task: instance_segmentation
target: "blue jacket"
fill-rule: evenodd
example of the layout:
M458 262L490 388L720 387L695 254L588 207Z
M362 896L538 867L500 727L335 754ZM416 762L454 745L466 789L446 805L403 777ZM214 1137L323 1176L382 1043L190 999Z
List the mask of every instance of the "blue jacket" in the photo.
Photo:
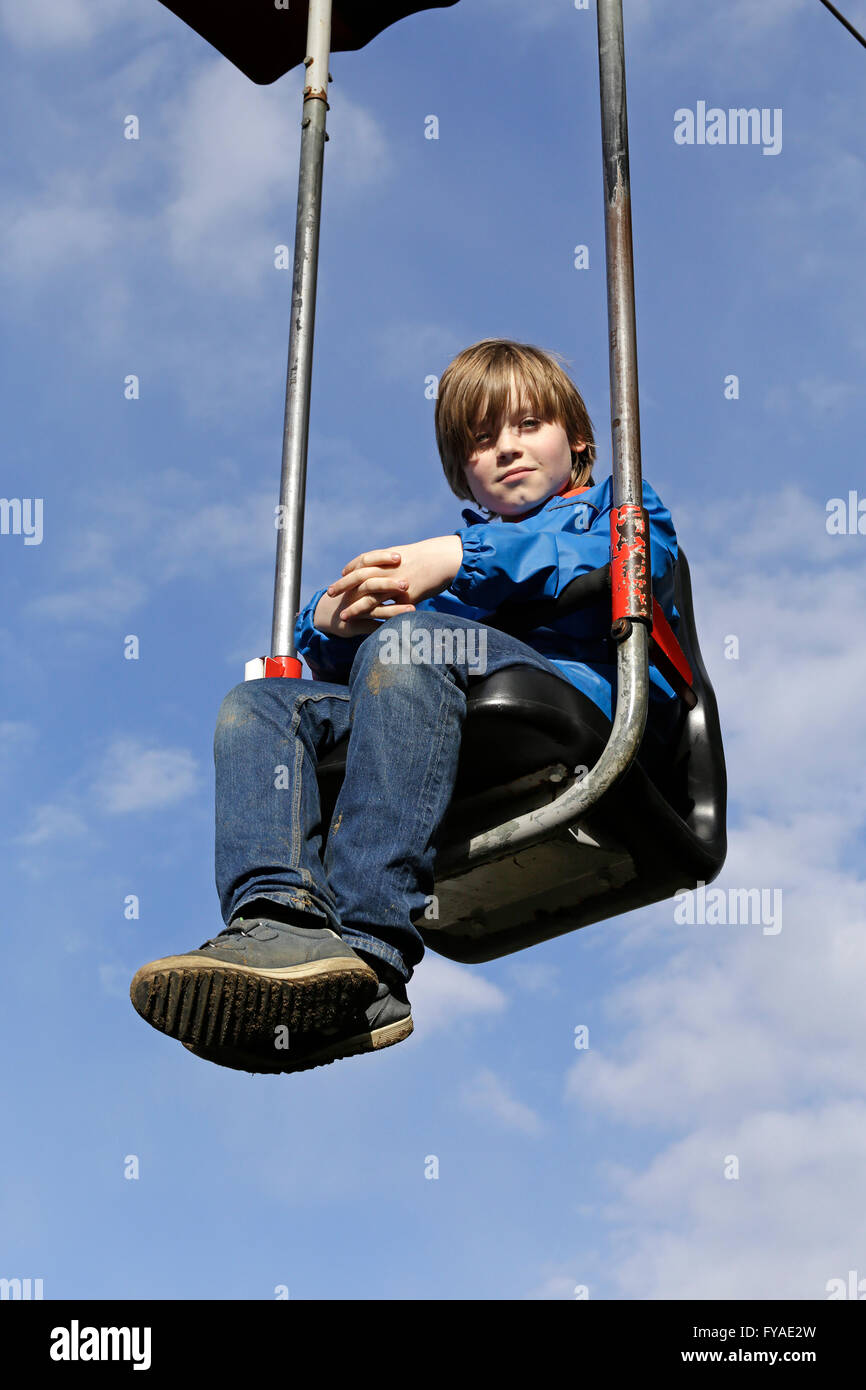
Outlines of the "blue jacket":
M572 578L605 565L610 559L610 514L613 504L612 477L602 483L553 497L516 522L480 521L456 532L463 544L463 564L448 589L416 604L417 609L451 613L482 622L507 600L524 601L557 596ZM616 665L587 658L600 637L610 636L610 603L595 603L520 638L549 659L612 720L616 677ZM356 650L365 637L339 638L321 633L313 626L313 614L325 590L321 588L299 614L295 630L296 646L317 679L345 684ZM676 634L679 616L673 603L673 569L678 550L671 515L649 483L643 480L643 504L649 514L652 588ZM652 663L650 667L650 720L665 725L676 710L677 696ZM466 510L466 520L477 515Z

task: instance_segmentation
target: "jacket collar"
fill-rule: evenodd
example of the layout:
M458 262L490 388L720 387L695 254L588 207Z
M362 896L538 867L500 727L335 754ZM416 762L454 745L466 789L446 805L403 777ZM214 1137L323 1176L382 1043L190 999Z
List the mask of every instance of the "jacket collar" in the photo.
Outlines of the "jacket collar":
M505 523L520 522L533 515L558 499L563 500L575 497L591 489L592 485L587 484L577 488L569 488L567 481L559 491L522 514L500 518Z

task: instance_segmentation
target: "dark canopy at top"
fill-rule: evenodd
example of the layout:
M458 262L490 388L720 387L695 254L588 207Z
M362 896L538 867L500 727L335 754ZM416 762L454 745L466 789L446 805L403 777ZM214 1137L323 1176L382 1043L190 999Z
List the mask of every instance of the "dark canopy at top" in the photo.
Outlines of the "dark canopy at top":
M305 0L292 0L288 9L276 8L273 0L160 0L164 5L192 28L257 84L270 84L305 59L308 6ZM402 18L428 9L451 7L458 0L434 0L418 4L397 0L334 0L332 13L331 52L360 49L385 29Z

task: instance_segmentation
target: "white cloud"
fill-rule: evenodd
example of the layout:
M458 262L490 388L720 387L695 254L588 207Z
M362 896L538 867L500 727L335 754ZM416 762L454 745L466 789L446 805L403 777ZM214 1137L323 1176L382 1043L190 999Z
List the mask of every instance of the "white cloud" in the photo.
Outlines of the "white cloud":
M801 412L804 404L808 407L814 418L819 419L832 413L835 421L839 414L859 404L862 393L860 386L854 382L843 381L821 374L789 384L771 386L766 393L764 403L768 410L783 416L791 417L795 411Z
M866 228L866 168L860 147L851 142L852 123L856 123L851 92L843 91L830 100L803 140L802 152L785 179L766 184L751 218L766 253L762 258L767 299L789 298L792 279L800 286L800 292L820 295L823 323L827 323L828 309L836 310L831 319L834 335L843 327L863 319L852 306L863 303L863 287L860 278L851 274L852 259L856 259ZM821 408L820 398L812 398L810 406Z
M381 498L394 488L394 481L380 468L371 467L364 475L369 502L360 497L347 503L335 503L333 498L324 497L320 483L308 503L306 513L307 550L310 566L318 571L323 565L327 568L328 582L339 574L344 564L366 549L406 543L432 533L431 513L436 514L430 498L424 495L389 498L384 506ZM331 568L337 563L336 574Z
M385 380L413 383L420 397L425 388L426 376L439 374L464 345L465 341L453 327L442 324L405 318L389 317L380 327L371 329L371 337L378 353L380 369Z
M501 989L469 967L463 966L428 951L409 987L415 1032L421 1039L438 1030L469 1024L501 1014L507 1006L507 997Z
M490 1068L483 1068L460 1088L460 1103L475 1114L488 1115L503 1127L517 1132L536 1135L542 1132L544 1127L540 1118L529 1106L513 1097L505 1083Z
M28 721L22 720L0 720L0 756L10 753L14 749L31 744L37 735L38 731L35 725Z
M826 535L824 503L791 486L778 495L751 498L748 524L735 504L721 503L695 524L689 552L702 648L719 700L729 779L729 856L715 887L782 890L782 930L768 935L759 921L743 925L677 925L674 901L622 920L613 949L619 964L630 960L633 973L607 999L604 1022L567 1072L566 1095L585 1114L595 1112L642 1131L681 1135L643 1172L608 1171L615 1197L608 1214L632 1253L619 1268L624 1297L821 1297L825 1280L857 1263L845 1233L855 1216L852 1153L863 1141L866 1088L862 1060L866 1046L866 882L860 868L864 818L862 774L866 753L860 693L866 674L863 645L851 640L851 613L838 594L861 591L866 579L866 546ZM739 1184L721 1179L722 1156L739 1153L744 1170ZM739 636L740 659L725 661L722 644L729 633ZM829 1143L816 1137L829 1125Z
M87 500L87 523L70 524L58 529L58 566L65 579L62 589L32 598L24 607L26 616L53 622L116 625L144 604L151 591L183 575L206 579L214 568L222 574L229 568L260 565L272 571L276 540L274 509L278 494L279 472L275 467L273 489L253 491L236 480L237 502L203 500L208 491L227 489L225 478L217 470L199 478L165 469L152 472L133 487L114 486L111 491ZM135 575L136 564L144 568L139 556L145 556L147 571ZM75 583L84 574L90 582Z
M22 610L25 616L63 624L75 622L112 624L142 605L146 597L146 589L143 584L131 577L113 573L102 583L39 596L26 603Z
M87 793L83 794L73 789L61 794L60 800L38 806L28 814L29 828L13 837L13 843L28 847L79 839L87 834L93 842L88 819L91 815L115 815L173 805L200 792L200 777L196 759L185 749L148 747L142 740L119 737L112 741L103 754L96 772L91 778ZM40 865L37 872L44 873L44 865Z
M558 1301L571 1300L575 1299L575 1290L579 1284L586 1284L587 1280L578 1280L573 1272L566 1271L543 1274L540 1282L530 1291L526 1294L526 1298L530 1300ZM590 1287L590 1296L592 1291Z
M702 520L693 519L701 541L688 547L702 647L715 686L728 745L731 800L755 813L773 808L777 815L807 812L817 807L847 809L854 826L862 819L862 798L854 751L863 745L860 692L866 679L866 647L852 639L850 610L838 600L840 593L861 588L866 578L866 548L861 537L827 535L825 499L790 485L775 495L754 496L750 505L751 522L745 526L736 503L717 503ZM739 659L723 657L725 639L732 634L739 640Z
M716 69L727 83L760 80L766 81L768 44L773 43L777 67L805 29L816 8L809 0L763 0L759 6L752 0L729 0L725 6L696 6L689 0L624 0L624 29L627 61L638 44L645 60L651 60L654 67ZM820 28L812 24L811 30L816 42L821 43ZM827 42L832 42L834 35L827 35Z
M301 75L294 73L276 90L254 85L221 57L200 66L177 102L162 108L164 139L171 179L177 192L162 214L171 252L188 273L209 275L218 270L235 290L261 284L265 276L274 277L275 288L286 280L273 269L275 245L288 245L290 261L294 237L294 200L299 155L300 123L286 119L286 103L300 111ZM325 169L330 197L385 184L394 170L383 126L367 107L350 99L341 89L330 101ZM286 218L287 207L292 206L291 225Z
M36 194L11 194L5 202L2 220L7 270L27 278L68 273L70 264L91 261L98 265L103 262L107 251L117 244L121 229L111 208L94 202L93 189L87 180L72 173L59 172Z
M271 601L277 534L273 520L279 481L279 452L275 451L271 466L272 481L265 487L252 487L232 460L216 460L199 476L169 468L152 470L133 485L113 484L111 489L85 499L86 513L80 523L76 514L58 520L54 542L60 581L52 576L51 591L27 600L22 609L26 617L54 623L114 626L125 623L156 590L182 576L222 583L227 569L250 569L249 598L260 604L261 622L256 625L254 646L259 647ZM313 433L310 452L316 464L311 469L306 510L304 595L333 580L348 560L368 546L404 543L436 530L453 529L453 507L443 479L434 472L429 492L397 494L394 477L379 463L362 455L349 437ZM239 639L238 661L250 647ZM340 500L348 493L354 493L350 502Z
M274 359L272 320L260 307L276 298L288 306L291 270L274 269L274 246L292 247L300 120L287 116L287 101L300 117L301 72L270 89L255 85L213 52L190 68L177 61L180 51L149 20L128 45L133 57L99 78L99 99L116 125L116 136L82 174L70 166L66 153L55 164L38 149L27 177L8 187L0 212L0 236L7 247L0 272L22 314L59 316L60 342L86 354L111 363L120 389L125 370L141 374L143 400L158 384L181 396L194 418L208 421L261 393ZM393 181L394 167L385 128L366 103L353 100L341 87L329 113L326 179L330 218ZM88 103L55 106L40 97L39 116L55 133L47 148L92 145ZM82 337L78 313L63 319L53 295L65 295L77 276L88 301L87 332ZM135 277L154 275L163 288L149 300L144 322L138 309ZM132 110L143 120L141 141L126 141L122 134L123 115ZM180 31L185 27L166 12L165 18Z
M611 1168L609 1175L619 1194L606 1214L617 1222L625 1254L615 1274L621 1298L745 1300L777 1299L826 1300L829 1279L846 1279L851 1268L866 1276L866 1210L862 1201L863 1156L866 1151L866 1107L860 1102L832 1102L787 1113L771 1109L749 1114L732 1126L709 1125L663 1151L641 1174ZM725 1178L725 1165L732 1155L737 1160L740 1176Z
M130 978L134 971L130 971L128 967L110 963L103 963L98 966L98 975L101 989L107 996L115 998L128 998Z
M176 194L164 209L164 222L173 256L192 268L225 256L229 247L221 246L230 230L234 280L247 280L252 272L251 255L260 258L270 250L262 240L256 253L253 249L264 231L263 221L285 197L291 171L298 163L298 131L291 125L291 148L286 148L285 131L276 139L276 105L273 91L254 85L221 57L199 65L178 100L162 110L166 156ZM242 233L245 245L239 249L237 235Z
M485 26L494 25L504 27L503 20L520 31L526 30L533 31L559 26L564 22L563 7L559 0L537 0L530 6L523 0L476 0L476 6L483 17L482 22ZM593 36L595 32L593 13L589 12L584 16L577 16L578 20L587 19L591 23ZM566 12L565 19L574 17Z
M87 833L87 825L79 812L72 807L56 804L46 804L37 808L32 815L32 829L13 837L13 842L27 846L34 846L60 840L78 839Z
M766 936L760 924L677 926L658 911L643 929L643 946L654 931L658 956L652 968L616 989L608 1001L606 1030L594 1029L589 1049L579 1054L567 1078L566 1094L583 1109L597 1109L627 1125L681 1128L715 1119L732 1119L753 1107L797 1102L806 1094L864 1095L866 1084L860 1063L866 1044L866 1020L860 1003L866 975L866 883L821 865L821 842L813 842L808 821L789 826L750 826L732 836L732 863L717 883L782 886L782 931ZM754 842L741 854L740 845L754 834ZM681 948L671 955L671 941Z
M752 0L729 0L723 8L693 5L692 0L624 0L623 15L626 54L629 61L638 43L642 54L651 55L654 66L671 66L691 60L728 61L733 53L766 65L766 43L794 30L813 7L808 0L763 0L759 6ZM529 6L522 0L476 0L487 24L533 34L556 28L578 40L596 46L595 5L580 13L558 0L536 0Z
M559 992L560 967L549 963L526 961L519 959L509 966L509 974L516 986L533 994L553 995Z
M726 548L721 538L732 519L724 509L711 517L705 546L691 556L703 649L719 699L728 766L730 819L728 860L715 887L780 889L782 896L782 931L767 935L761 925L676 925L673 901L626 923L620 951L665 944L666 964L634 977L609 1000L619 1048L592 1047L573 1064L568 1081L568 1095L632 1123L678 1123L736 1111L737 1105L795 1101L808 1086L858 1095L863 1084L855 1056L866 1046L866 1018L857 1000L866 974L866 882L845 861L863 830L862 766L866 760L859 693L866 675L866 654L850 638L850 616L837 602L843 587L861 588L866 576L866 555L825 534L821 507L793 489L776 502L772 580L767 580L760 543L768 499L756 499L754 527L741 530ZM822 1040L804 1055L797 1038L807 1016ZM719 654L726 633L740 638L740 660L726 662Z
M272 566L277 536L274 513L278 495L279 474L275 467L274 488L253 495L241 494L236 505L225 502L216 502L183 510L171 509L158 526L156 569L162 583L184 573L202 575L206 564L217 565L221 572L231 566L266 564Z
M0 24L13 42L26 49L49 48L86 45L107 28L123 18L117 0L0 0Z
M147 810L174 804L195 794L199 789L199 776L196 762L189 750L172 748L147 748L139 739L119 738L114 740L104 756L102 768L92 786L92 798L102 811L113 813Z

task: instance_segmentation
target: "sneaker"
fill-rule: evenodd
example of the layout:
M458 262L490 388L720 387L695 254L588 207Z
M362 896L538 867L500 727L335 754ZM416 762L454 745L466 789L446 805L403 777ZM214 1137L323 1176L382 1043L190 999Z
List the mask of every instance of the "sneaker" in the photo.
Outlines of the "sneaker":
M304 1071L342 1059L391 1046L408 1037L413 1031L411 1008L402 979L385 967L374 998L364 1011L358 1009L348 1011L338 1024L289 1040L289 1046L278 1062L274 1058L280 1055L271 1043L268 1051L237 1048L214 1050L185 1043L187 1049L205 1060L253 1074L275 1074Z
M379 983L375 971L330 927L307 927L261 917L249 919L236 918L230 926L197 949L151 962L136 972L129 990L134 1009L153 1027L181 1041L219 1053L225 1048L249 1049L253 1055L273 1056L275 1039L286 1038L290 1047L297 1037L337 1026L347 1014L364 1008L375 994Z

